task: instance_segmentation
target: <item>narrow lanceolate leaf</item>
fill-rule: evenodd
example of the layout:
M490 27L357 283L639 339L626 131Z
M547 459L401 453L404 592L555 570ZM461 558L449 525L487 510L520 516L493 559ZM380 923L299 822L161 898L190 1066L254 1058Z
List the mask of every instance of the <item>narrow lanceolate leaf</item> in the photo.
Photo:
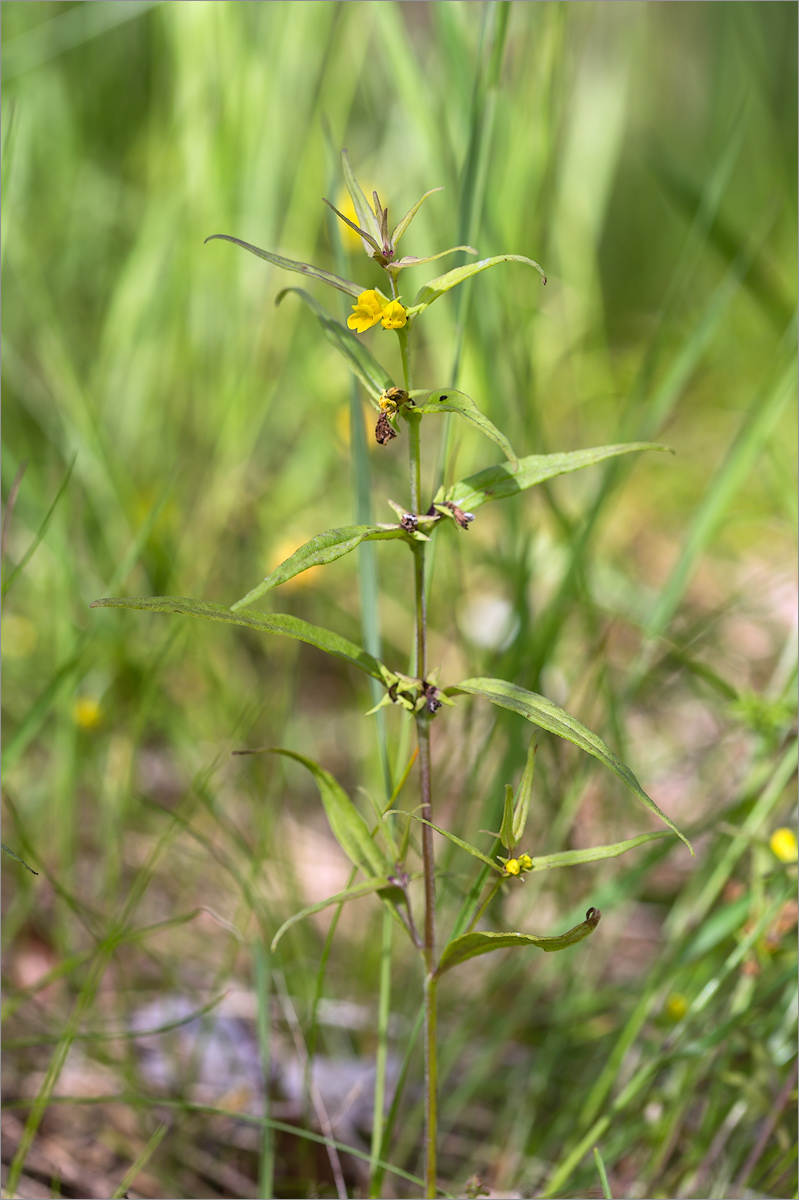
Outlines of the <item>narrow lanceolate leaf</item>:
M664 445L647 442L639 442L596 447L570 452L527 456L519 460L516 468L511 464L500 464L477 473L455 484L450 489L440 488L433 503L440 503L447 500L462 508L471 511L488 502L509 497L556 476L585 468L619 455L646 450L674 451Z
M378 398L383 391L393 386L393 381L386 371L365 345L353 332L336 320L304 289L289 287L280 292L276 299L276 304L280 302L287 293L292 292L300 296L307 305L313 310L319 321L326 337L345 359L350 369L363 384L370 396L375 408L379 408Z
M601 914L598 909L590 908L586 914L586 920L560 936L541 936L510 932L487 932L475 931L454 939L444 950L436 974L438 978L454 966L467 960L495 950L516 947L535 946L547 952L557 952L576 944L592 934L600 920Z
M316 904L309 906L294 914L284 922L275 935L271 944L272 953L288 929L298 922L333 905L344 903L362 896L384 890L390 890L396 894L395 898L397 902L404 902L404 893L392 883L391 878L378 876L367 881L349 888Z
M3 843L0 843L0 847L5 853L18 862L30 872L35 875L39 873L32 868L20 857L16 853Z
M519 787L514 809L511 827L513 845L517 845L522 840L528 817L534 779L536 746L534 737L530 742L526 764Z
M417 294L412 307L417 312L422 311L442 295L479 272L503 262L521 262L534 268L542 277L546 284L546 278L543 269L537 262L524 256L511 254L492 257L462 266L433 279L423 286Z
M237 611L250 605L268 591L312 567L328 564L348 554L364 541L399 539L409 541L409 535L397 526L387 526L354 525L328 530L315 536L297 550L250 592L231 606L231 611Z
M391 264L392 269L397 269L422 264L436 260L452 253L461 252L476 254L478 252L472 247L464 245L459 245L439 252L433 255L423 257L409 256L405 256L401 259L397 260Z
M453 389L443 388L433 391L412 392L416 407L416 411L427 414L449 412L455 413L498 445L509 460L511 468L517 469L520 463L506 436L478 409L474 401L465 393Z
M408 813L407 815L427 825L459 847L501 875L505 874L504 869L476 847L458 837L449 831L432 823L414 813Z
M391 243L396 246L418 211L426 199L431 195L445 189L442 187L437 187L427 191L411 208L400 221L394 229L391 235Z
M473 678L446 689L448 695L463 693L478 695L497 705L516 712L538 726L576 745L612 770L647 808L661 819L686 845L693 855L691 844L677 827L645 792L628 766L619 759L599 737L567 712L544 697L506 681L487 678Z
M388 686L396 678L385 665L355 644L333 632L295 617L282 614L244 614L211 602L179 597L124 597L99 599L91 604L90 608L123 608L155 612L174 613L233 624L305 642L356 667Z
M360 227L365 231L380 245L382 238L382 232L377 217L359 184L349 161L348 154L345 148L341 153L343 172L346 185L354 206Z
M514 805L514 795L512 785L505 785L505 797L502 822L499 833L500 841L504 848L510 851L516 843L512 833Z
M207 237L204 244L211 240L226 240L239 246L274 265L286 270L299 273L307 277L317 279L349 295L356 297L364 290L362 286L356 283L348 281L314 266L303 262L292 260L262 249L230 235L217 234Z
M294 759L306 767L315 779L332 832L345 854L368 878L380 878L380 888L387 885L383 882L392 872L392 865L372 839L367 825L360 813L334 777L315 762L297 753L276 747L272 752Z
M666 829L645 834L614 844L590 847L585 849L561 852L532 858L532 870L543 870L574 866L619 856L636 847L651 841L671 836L671 832Z

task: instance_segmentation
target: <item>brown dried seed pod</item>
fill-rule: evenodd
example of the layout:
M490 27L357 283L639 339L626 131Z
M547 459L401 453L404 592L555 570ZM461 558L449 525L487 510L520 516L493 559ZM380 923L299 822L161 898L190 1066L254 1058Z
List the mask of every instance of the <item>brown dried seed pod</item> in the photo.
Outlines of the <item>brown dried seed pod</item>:
M450 510L455 520L460 527L468 530L469 525L474 519L474 514L465 512L452 502L445 502L445 506Z
M386 445L389 441L397 436L396 432L392 429L386 412L381 412L378 419L375 430L375 437L378 444L382 445Z

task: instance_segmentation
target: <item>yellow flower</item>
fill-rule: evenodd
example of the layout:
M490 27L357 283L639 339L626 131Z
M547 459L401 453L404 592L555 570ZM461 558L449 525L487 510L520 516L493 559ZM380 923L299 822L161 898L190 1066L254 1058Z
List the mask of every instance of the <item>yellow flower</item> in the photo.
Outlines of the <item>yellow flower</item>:
M777 858L784 863L795 863L799 857L799 847L795 832L789 828L781 827L774 831L769 841L770 848Z
M407 319L407 315L405 309L397 299L389 303L382 312L381 321L382 326L387 329L399 329L405 326Z
M679 993L672 993L668 998L665 1006L666 1012L670 1019L677 1022L683 1019L688 1009L688 1002L685 996Z
M76 699L72 711L73 718L79 727L86 730L91 730L96 728L100 725L102 718L101 706L95 698L86 696Z
M353 306L353 312L347 321L348 327L359 333L363 333L381 320L384 310L380 297L375 290L368 290L359 294L357 301Z
M518 862L521 869L526 871L531 869L533 865L532 858L527 854L522 854L519 858Z
M517 876L520 872L520 864L518 860L514 858L510 858L505 865L505 870L507 874Z

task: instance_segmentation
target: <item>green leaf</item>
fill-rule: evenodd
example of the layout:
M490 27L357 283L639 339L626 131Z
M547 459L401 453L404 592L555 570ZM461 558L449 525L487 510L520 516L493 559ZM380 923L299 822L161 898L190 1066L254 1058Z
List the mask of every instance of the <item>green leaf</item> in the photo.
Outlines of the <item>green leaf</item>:
M342 164L345 182L357 215L359 224L380 246L382 243L382 232L377 218L363 191L360 186L350 164L347 149L341 151Z
M512 785L506 785L503 815L499 836L501 842L504 848L510 851L516 843L512 831L514 807L514 795Z
M427 825L459 847L488 866L501 875L505 874L504 869L473 845L461 839L449 831L429 821L415 813L407 812L403 810L388 810L392 812L397 812L417 820Z
M251 604L266 592L314 566L326 565L348 554L364 541L399 539L409 541L409 535L402 529L396 526L364 525L355 525L328 530L315 536L297 550L250 592L231 606L231 611L237 611Z
M421 312L446 292L478 273L500 263L509 261L522 262L534 268L542 277L545 284L546 277L540 265L533 260L521 255L508 254L493 257L462 266L432 280L423 286L417 294L412 307L417 312Z
M549 855L532 858L532 870L538 871L573 866L619 856L647 842L671 836L671 832L667 830L660 830L645 834L614 844L590 847L585 849L559 852Z
M0 848L13 859L18 862L30 872L35 875L39 873L32 868L20 857L16 853L3 843L0 843Z
M531 738L526 764L519 787L511 827L512 844L516 845L521 841L526 826L534 781L536 745L535 740Z
M659 817L686 845L693 854L690 842L644 791L629 767L614 754L599 737L575 718L546 698L507 681L484 678L467 679L445 691L449 694L467 693L480 696L497 705L516 712L541 728L573 743L612 770L648 809Z
M477 407L472 398L460 391L444 388L433 391L414 392L410 393L416 404L415 411L427 414L433 413L452 412L457 414L498 445L509 460L513 469L519 469L519 461L507 438Z
M1 594L4 598L15 580L23 570L32 557L45 535L54 513L69 483L77 457L77 451L73 456L64 478L49 509L41 523L37 532L28 548L18 563L4 580L2 584ZM13 500L9 506L13 509ZM2 541L5 543L5 533ZM21 472L25 469L23 464Z
M356 283L348 281L314 266L303 262L292 260L257 247L233 236L219 234L206 237L204 244L211 240L226 240L235 244L278 267L304 275L310 278L315 278L343 292L356 298L364 290L362 286Z
M382 252L382 247L375 239L355 222L354 222L344 214L334 205L323 196L323 201L338 217L367 243L371 246L375 253L374 257Z
M120 608L179 614L248 627L259 631L287 637L307 643L352 665L388 686L397 678L384 664L353 643L333 632L295 617L282 614L247 614L234 612L224 606L205 601L179 597L125 597L99 599L91 604L90 608Z
M674 453L668 446L647 442L637 442L596 447L570 452L527 456L519 460L518 465L500 464L477 473L455 484L450 489L440 488L433 503L441 503L446 499L467 510L473 510L488 502L509 497L558 475L589 467L612 457L642 450L659 450Z
M557 952L576 944L590 935L598 925L601 915L599 909L589 908L585 921L560 936L541 936L510 932L491 932L473 931L455 939L445 947L436 974L438 978L454 966L467 960L500 949L522 946L535 946L547 952Z
M390 376L357 335L332 317L309 293L300 288L289 287L280 292L275 303L279 303L288 292L297 293L314 312L319 320L326 338L345 358L351 370L362 383L369 393L375 408L380 408L377 399L383 391L393 386L393 382Z
M475 254L478 252L472 247L464 245L459 245L439 252L433 255L421 257L411 256L406 256L390 264L392 270L418 265L433 261L455 252L463 252Z
M393 871L393 866L372 840L366 823L358 810L332 775L312 760L286 749L273 748L270 752L294 759L306 767L314 776L331 829L340 846L351 862L367 876L381 879L380 888L387 885L383 882Z
M394 229L391 235L391 243L396 246L418 211L424 202L431 195L445 189L442 187L437 187L427 191L411 208L400 221Z
M336 904L344 903L362 896L380 891L384 889L389 889L397 893L397 900L405 901L404 893L392 883L389 877L375 877L345 890L318 903L307 907L288 918L278 930L271 943L271 951L274 952L279 942L290 927L309 916Z

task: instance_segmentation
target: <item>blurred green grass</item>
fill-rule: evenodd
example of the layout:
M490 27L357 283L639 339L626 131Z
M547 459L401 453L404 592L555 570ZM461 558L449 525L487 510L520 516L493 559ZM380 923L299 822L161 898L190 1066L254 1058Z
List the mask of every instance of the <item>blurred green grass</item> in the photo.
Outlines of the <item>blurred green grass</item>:
M39 1090L54 1034L122 1027L152 994L190 994L199 1006L225 986L252 989L252 946L309 897L314 873L332 894L347 871L327 842L310 784L264 760L227 759L241 745L284 744L318 759L349 789L382 790L380 762L361 684L308 649L144 614L87 611L104 594L183 594L232 603L302 539L353 516L346 369L293 297L272 305L287 277L207 235L222 232L336 270L326 196L338 202L340 146L397 217L428 187L445 186L418 214L407 251L425 254L454 243L470 219L459 207L469 146L483 130L486 199L471 221L479 254L527 253L546 266L547 289L516 266L479 276L462 309L444 299L425 317L415 375L433 385L450 380L457 318L466 321L459 383L526 454L654 436L678 452L567 478L481 514L465 542L444 536L433 585L431 655L449 673L502 675L547 693L597 730L629 761L657 802L698 838L696 863L669 844L632 859L530 881L500 905L494 919L547 933L594 903L606 912L599 936L568 956L464 967L459 989L445 990L444 1177L455 1192L475 1169L495 1188L558 1196L598 1187L588 1136L597 1138L616 1195L794 1195L791 952L761 936L738 962L734 951L773 907L789 903L790 872L767 849L769 833L794 815L795 561L796 7L776 4L512 4L498 87L487 87L495 7L470 3L6 3L3 7L3 499L27 463L9 524L3 578L22 560L75 462L42 541L3 598L5 841L42 874L7 865L3 881L7 1036L43 1040L5 1053L6 1097L16 1103ZM435 728L439 810L464 837L496 826L505 782L519 775L525 730L463 703ZM640 833L642 817L567 747L542 739L534 832L539 853ZM326 995L371 1004L380 953L379 917L363 902L340 922L325 983ZM211 1128L186 1098L182 1121L152 1152L149 1193L232 1195L190 1156ZM355 557L273 597L275 606L361 639ZM87 1045L131 1097L127 1147L117 1142L115 1187L155 1132L157 1107L132 1055ZM403 668L411 629L405 556L388 544L377 554L385 659ZM304 924L287 937L280 969L301 1015L311 1002L324 925ZM370 451L375 520L406 493L404 450ZM469 604L479 598L510 612L519 632L506 648L476 645ZM112 934L191 912L200 903L238 928L241 941L207 917L114 950ZM454 428L449 474L457 478L494 461L492 447ZM417 1171L420 1121L411 1090L391 1162ZM319 1051L369 1055L370 1032L325 1026ZM440 847L454 904L468 884L462 861ZM712 996L684 1024L669 1017L669 997L695 1002L715 980ZM347 272L370 286L379 281L358 250ZM400 763L400 718L387 714L391 764ZM425 466L432 483L442 430L433 428ZM57 1106L50 1107L39 1139L60 1137ZM395 991L396 1016L413 1020L411 996ZM407 296L427 277L422 267L402 279ZM370 344L398 370L378 331ZM45 969L64 971L49 990L38 977Z

